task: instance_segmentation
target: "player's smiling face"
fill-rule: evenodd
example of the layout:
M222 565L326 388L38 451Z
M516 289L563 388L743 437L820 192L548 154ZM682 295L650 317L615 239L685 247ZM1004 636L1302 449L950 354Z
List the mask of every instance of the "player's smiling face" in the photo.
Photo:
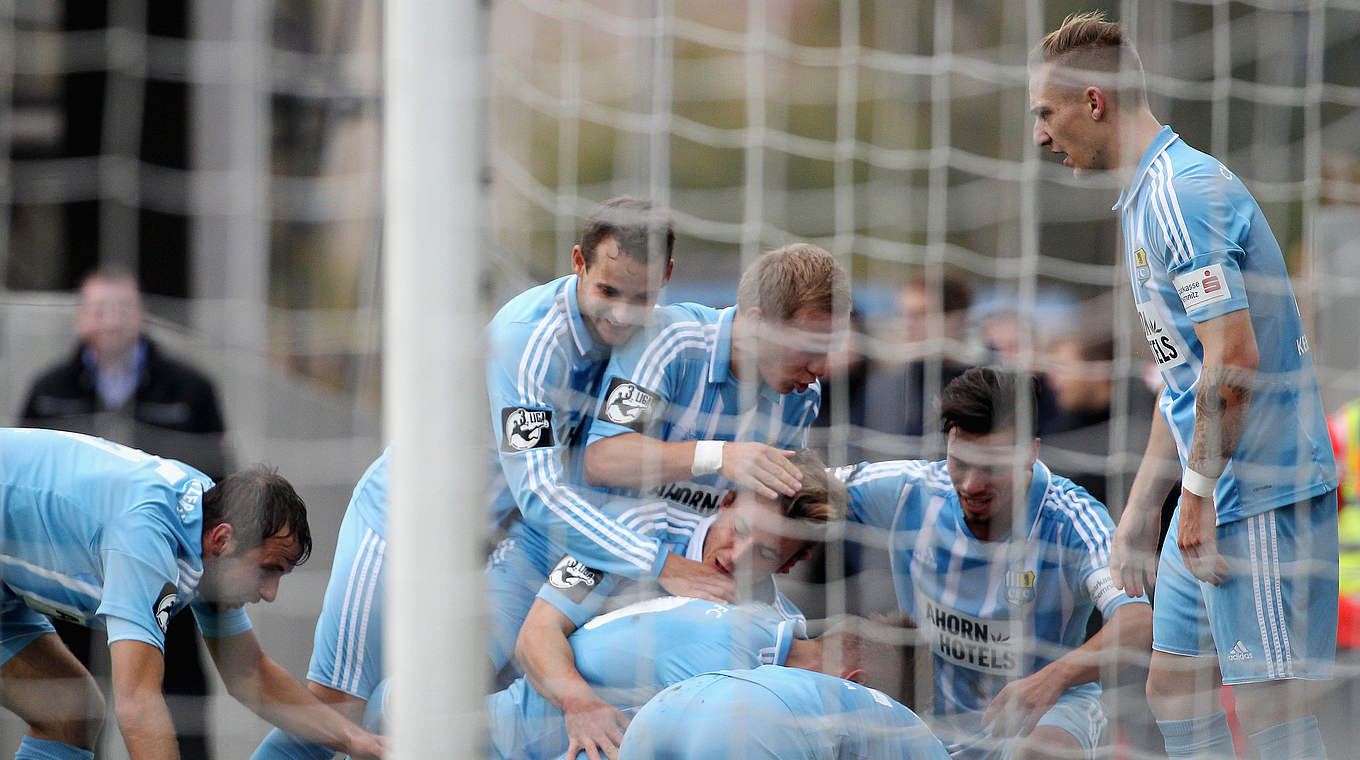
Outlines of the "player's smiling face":
M573 250L573 272L578 275L577 298L582 317L595 340L610 346L619 346L625 343L648 318L670 273L671 263L650 268L646 264L623 253L611 236L599 241L591 262L587 264L580 245Z
M806 555L804 539L782 535L783 513L778 502L744 492L724 501L716 518L704 537L703 562L725 573L755 583L777 573L787 572Z
M953 427L947 437L947 468L966 521L976 537L989 540L999 537L1009 529L1011 509L1015 495L1026 491L1032 478L1032 468L1038 454L1038 440L1034 439L1029 447L1019 453L1021 470L1016 471L1017 455L1014 430L1008 428L985 434L972 434Z
M226 526L218 525L205 534L204 571L198 587L199 594L205 600L223 607L234 607L261 601L271 602L275 600L281 578L292 570L300 553L298 542L285 529L254 548L242 551L235 550L234 536L228 535L226 541L213 540L214 532Z
M1091 93L1095 88L1079 89L1054 80L1061 77L1064 70L1051 63L1039 67L1031 77L1029 86L1030 112L1034 118L1033 139L1036 146L1048 148L1051 153L1063 155L1062 163L1073 170L1075 176L1086 170L1102 170L1111 168L1104 142L1109 131L1108 124L1093 116Z

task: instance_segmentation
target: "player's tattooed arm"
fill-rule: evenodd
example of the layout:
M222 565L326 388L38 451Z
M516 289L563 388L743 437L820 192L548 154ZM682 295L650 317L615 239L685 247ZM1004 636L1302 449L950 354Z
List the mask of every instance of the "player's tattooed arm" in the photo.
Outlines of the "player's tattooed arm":
M1255 370L1237 366L1206 366L1201 371L1196 395L1195 412L1195 435L1187 462L1188 467L1210 479L1221 475L1238 444L1244 427L1255 377Z
M1241 309L1196 324L1196 332L1203 349L1203 361L1196 389L1195 430L1187 459L1187 467L1212 480L1220 476L1238 445L1248 413L1259 357L1255 336L1248 310Z

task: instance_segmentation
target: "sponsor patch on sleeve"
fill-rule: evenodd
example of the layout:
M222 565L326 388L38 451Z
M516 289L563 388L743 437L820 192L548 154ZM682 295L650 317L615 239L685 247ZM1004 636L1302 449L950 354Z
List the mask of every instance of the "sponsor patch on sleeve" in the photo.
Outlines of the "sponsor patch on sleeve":
M1097 610L1101 610L1108 604L1118 597L1122 592L1114 585L1111 574L1108 568L1102 568L1090 574L1086 579L1085 584L1088 595L1094 604Z
M609 382L606 394L598 415L600 419L629 428L637 432L643 432L655 413L660 401L658 394L624 378L612 377Z
M1205 267L1198 267L1175 277L1173 283L1187 313L1209 305L1230 299L1232 295L1221 264L1213 264Z
M566 556L553 568L548 577L549 584L560 591L574 603L581 603L598 584L603 576L602 572L586 566L570 556Z
M514 452L543 447L550 447L554 445L551 410L534 409L522 407L509 407L501 409L503 435L501 447L503 451Z
M167 582L161 589L153 606L153 614L159 628L163 634L167 631L168 625L178 599L177 586Z

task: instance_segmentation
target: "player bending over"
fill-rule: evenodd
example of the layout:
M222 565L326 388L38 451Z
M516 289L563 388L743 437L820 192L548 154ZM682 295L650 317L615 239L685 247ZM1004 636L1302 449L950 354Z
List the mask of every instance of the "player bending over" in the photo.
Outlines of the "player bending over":
M661 511L636 515L638 522L663 524L662 540L675 551L727 574L742 578L747 600L765 603L782 619L802 620L801 612L776 589L773 576L788 571L822 541L828 524L841 519L845 509L845 493L841 484L828 476L819 458L805 449L790 460L803 477L794 497L765 498L745 491L729 491L717 513L703 518L660 502L655 505ZM658 595L655 585L630 586L566 558L540 591L518 641L517 655L534 687L564 713L572 748L612 753L627 722L626 716L599 695L577 669L568 637L601 610L619 606L620 601ZM630 646L634 655L647 658L652 642L639 641Z
M191 607L208 649L229 693L263 718L319 744L360 757L381 756L381 741L317 700L262 651L242 605L275 599L280 579L310 554L311 540L303 502L284 478L260 467L239 472L216 484L189 466L96 438L48 430L0 429L0 698L0 702L29 725L16 760L75 760L92 758L104 711L104 700L92 677L59 640L45 614L108 632L116 718L132 760L164 760L178 757L174 728L162 691L164 633L171 616Z
M1145 658L1150 645L1152 613L1146 601L1132 599L1113 587L1107 562L1113 524L1104 506L1038 460L1039 440L1030 433L1038 406L1035 384L1012 373L973 367L947 385L940 398L940 424L946 435L947 460L882 462L845 468L852 519L889 532L897 601L928 637L935 663L934 727L956 759L1091 757L1105 724L1097 679L1120 656ZM1083 644L1088 618L1097 606L1106 622L1098 634Z
M936 736L912 711L875 689L817 671L764 664L752 670L728 670L699 675L659 692L634 716L618 752L618 760L705 760L726 757L756 760L950 760L948 754Z

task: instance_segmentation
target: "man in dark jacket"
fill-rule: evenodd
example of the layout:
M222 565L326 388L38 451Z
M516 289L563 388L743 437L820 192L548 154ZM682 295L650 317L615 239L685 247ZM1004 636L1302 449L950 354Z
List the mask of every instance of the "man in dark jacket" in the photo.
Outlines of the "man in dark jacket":
M105 267L90 274L82 282L76 323L79 341L68 359L44 371L32 385L20 415L22 425L90 434L188 463L218 481L229 472L223 421L213 384L200 372L168 356L142 333L145 310L136 279L125 268ZM206 677L198 651L196 627L191 615L174 616L167 632L165 690L177 729L181 757L190 760L207 757ZM102 680L107 680L107 647L92 645L90 629L53 620L67 646Z

